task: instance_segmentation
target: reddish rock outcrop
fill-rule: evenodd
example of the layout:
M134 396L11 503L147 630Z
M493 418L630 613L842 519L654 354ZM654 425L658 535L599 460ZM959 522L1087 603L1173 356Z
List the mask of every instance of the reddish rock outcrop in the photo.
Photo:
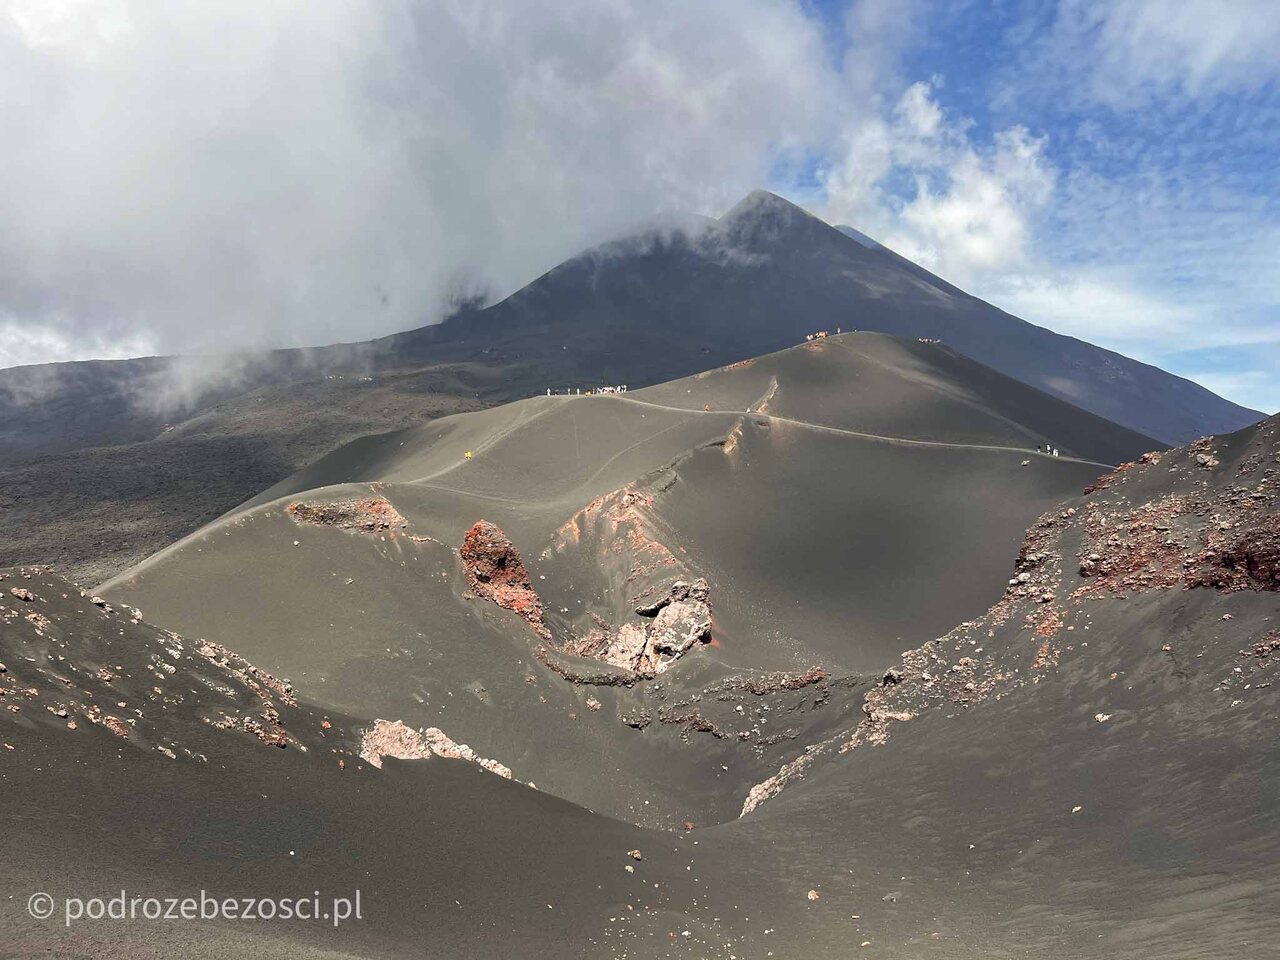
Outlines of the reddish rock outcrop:
M1086 496L1108 487L1127 471L1137 466L1149 464L1158 464L1163 457L1163 453L1156 451L1151 451L1143 454L1137 461L1131 461L1122 463L1109 473L1102 476L1085 488L1083 492Z
M467 532L460 552L469 585L475 594L516 613L524 619L541 638L550 639L551 635L543 621L543 604L531 584L530 577L518 551L500 528L489 522L481 519Z
M799 690L812 685L821 683L829 679L829 674L824 669L814 666L801 673L775 672L743 680L732 679L724 684L724 688L745 690L757 696L763 696L781 691L790 691Z
M1207 586L1230 591L1246 589L1280 590L1280 515L1272 514L1267 516L1250 517L1225 530L1212 530L1206 537L1206 547L1196 559L1196 567L1187 577L1187 586Z
M1280 473L1255 466L1244 475L1258 477L1256 484L1231 484L1219 489L1196 489L1169 495L1134 507L1125 502L1091 503L1085 517L1079 573L1090 582L1075 593L1082 597L1155 589L1208 587L1227 592L1246 590L1280 590L1280 515L1275 511L1280 500Z
M407 521L385 497L373 497L362 499L351 499L318 504L290 503L285 510L296 522L330 526L372 532L405 528Z
M557 530L554 549L558 551L580 547L585 539L596 538L607 561L618 557L626 563L625 584L644 586L654 580L668 576L672 568L679 569L683 565L660 539L652 515L655 494L627 486L597 498L576 513Z

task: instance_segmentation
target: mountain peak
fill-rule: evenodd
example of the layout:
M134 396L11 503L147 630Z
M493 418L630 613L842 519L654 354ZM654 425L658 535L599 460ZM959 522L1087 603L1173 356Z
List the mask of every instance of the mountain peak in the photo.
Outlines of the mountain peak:
M785 244L793 245L799 242L821 242L824 237L836 235L833 229L822 220L790 201L768 191L758 189L752 191L721 218L720 225L744 248L773 248L785 238Z
M723 223L737 222L747 218L765 215L772 217L802 217L808 219L817 219L797 205L771 192L761 189L753 189L721 218Z

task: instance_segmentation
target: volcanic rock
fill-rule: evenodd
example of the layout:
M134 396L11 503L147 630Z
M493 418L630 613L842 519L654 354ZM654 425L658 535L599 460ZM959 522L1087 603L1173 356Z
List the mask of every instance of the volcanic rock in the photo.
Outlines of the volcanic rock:
M602 645L593 651L581 651L609 663L649 676L662 672L673 662L697 644L710 641L712 624L707 580L700 578L691 582L679 578L673 582L653 600L635 605L636 614L654 618L648 622L626 622Z
M697 643L709 640L711 632L711 618L709 606L704 601L677 601L666 606L659 612L650 629L646 660L653 665L654 672L662 672L672 662L677 659Z
M318 504L310 504L299 502L289 503L285 512L297 522L374 532L406 527L407 521L384 496L360 499L350 499Z
M380 719L362 737L360 757L379 769L385 756L400 759L425 759L434 755L445 758L466 760L507 779L512 779L512 770L499 762L478 756L468 745L455 742L437 727L416 731L400 721L388 721Z
M636 669L643 660L648 640L646 625L637 623L627 623L622 626L612 639L601 657L604 661L620 666L624 666L630 669Z
M699 578L691 583L681 580L676 580L670 585L665 594L661 595L658 599L638 604L635 608L635 612L639 615L649 617L655 616L665 607L677 601L691 600L703 602L707 602L709 595L709 587L705 578Z
M468 582L474 593L518 614L545 640L552 636L543 621L543 608L541 600L532 586L529 575L518 551L500 528L487 521L479 520L467 533L460 551Z

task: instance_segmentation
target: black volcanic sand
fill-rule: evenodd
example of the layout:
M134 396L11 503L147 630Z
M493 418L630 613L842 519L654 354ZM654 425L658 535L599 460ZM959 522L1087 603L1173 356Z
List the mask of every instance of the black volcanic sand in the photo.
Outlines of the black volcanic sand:
M399 370L370 381L355 375L325 376L313 369L305 381L262 386L229 398L214 391L197 410L172 411L165 416L147 409L148 388L145 373L128 369L149 361L120 361L119 383L102 370L65 396L43 401L8 403L0 388L0 565L43 563L82 583L100 583L241 504L248 497L290 475L320 455L370 433L383 432L521 396L508 390L496 373L440 366L427 370ZM78 367L116 367L114 363L58 365L55 369Z
M821 891L832 912L859 913L867 939L901 956L1275 957L1280 899L1280 751L1269 733L1276 717L1275 673L1280 667L1280 598L1274 565L1280 557L1280 418L1113 475L1105 489L1067 502L1036 525L1021 563L1035 590L1011 585L1007 600L974 623L962 625L902 665L888 697L867 709L882 716L883 747L848 731L833 738L809 771L735 826L788 846L787 860L838 875L849 866L848 849L829 841L834 834L855 840L857 869ZM1092 550L1121 569L1126 548L1086 541L1091 524L1140 550L1125 580L1112 590L1079 569ZM1186 578L1215 567L1202 545L1239 536L1251 565L1222 565L1222 587L1186 586ZM1055 596L1047 605L1034 599L1045 588Z
M122 613L105 613L43 573L0 581L0 659L40 693L16 715L0 710L0 782L5 797L2 928L17 955L164 956L638 956L743 957L1266 956L1277 934L1276 754L1265 734L1276 712L1265 661L1239 655L1280 625L1276 592L1144 589L1066 604L1088 581L1076 572L1079 525L1094 507L1122 512L1181 491L1275 516L1276 424L1117 474L1102 492L1078 497L1101 467L1009 449L1012 402L960 446L851 435L892 420L839 420L842 402L798 399L786 419L719 409L696 386L750 372L750 365L668 387L671 397L542 398L360 442L138 567L102 591ZM656 542L673 560L658 569L709 578L715 638L658 676L621 687L571 683L546 664L584 672L596 661L556 653L558 641L627 615L637 586L623 575ZM361 888L369 919L337 929L310 924L81 926L68 933L25 917L30 891L83 894L165 886L277 895ZM280 710L288 748L202 723L227 687L190 656L166 680L152 658L121 655L143 644L176 642L129 616L124 604L188 639L219 641L292 685L301 703ZM142 734L126 743L90 722L73 731L42 705L87 699L59 656L84 667L117 662L143 698L150 682L183 698L145 706L146 724L206 757L166 757ZM522 553L556 639L545 646L516 614L469 597L456 545L478 518L499 523ZM378 771L352 756L362 729L378 717L441 728L538 790L454 760L389 761ZM384 495L407 520L406 528L368 532L294 522L285 505ZM1055 592L1049 604L1009 580L1022 531L1043 512L1033 586ZM747 792L795 760L779 794L738 820ZM56 651L22 618L35 605L51 618ZM1226 508L1205 508L1167 535L1223 521ZM906 344L903 383L919 382L922 352ZM771 403L789 396L785 355ZM33 604L8 595L15 583L41 595ZM794 422L825 409L823 430ZM633 525L617 490L636 498ZM911 647L894 681L881 677ZM938 410L933 387L917 409ZM940 435L922 422L911 439Z
M995 600L1025 526L1048 506L1084 487L1103 467L1011 449L1004 414L991 416L991 431L970 436L995 448L895 442L726 410L679 410L615 396L536 398L386 436L334 454L252 506L202 530L108 585L103 592L186 636L216 640L295 684L303 696L336 711L439 727L550 791L597 811L655 828L723 821L736 815L749 788L845 720L856 704L855 684L767 716L753 698L712 688L753 672L821 667L834 677L879 671L899 653L982 611ZM655 681L622 688L568 684L533 655L540 642L515 614L470 599L455 548L479 518L498 524L520 549L558 638L590 628L593 614L618 624L629 590L605 571L616 543L557 541L557 531L594 499L630 485L651 495L654 535L695 574L709 578L716 638ZM410 521L406 531L373 535L295 523L282 509L291 500L322 501L374 494L384 496ZM801 346L769 360L779 371L776 398L790 395L789 366L802 381L817 359L842 367L847 353ZM897 395L908 408L921 393L919 357L874 335L847 335L843 340L868 343L905 366ZM749 365L724 372L715 382L753 375ZM647 715L653 722L638 730L622 721ZM209 593L235 598L229 605L207 603ZM691 378L685 389L700 390L709 378Z
M902 650L941 633L997 600L1028 520L1088 483L1099 468L1038 458L1024 468L1021 454L932 447L904 447L816 433L786 422L759 427L749 422L732 453L702 450L679 469L682 482L673 487L660 508L698 568L706 573L721 600L717 617L726 643L721 655L739 665L794 669L814 662L839 671L871 672L881 668Z
M860 935L891 956L1180 957L1274 957L1280 904L1280 752L1266 732L1275 722L1275 700L1266 689L1236 707L1212 686L1232 669L1239 640L1278 612L1275 596L1228 603L1207 595L1095 612L1090 645L1106 645L1096 656L1080 656L1052 677L967 710L934 711L903 725L884 748L862 747L784 793L735 826L770 842L784 859L832 879L820 888L829 917L861 916ZM1202 669L1192 653L1189 676L1159 649L1168 639L1206 635L1218 672ZM1253 623L1233 625L1229 636L1215 636L1206 627L1228 609Z
M539 956L608 956L611 944L660 943L664 952L677 934L682 955L728 955L741 938L798 910L751 910L773 899L767 854L734 885L710 882L733 869L690 835L648 831L590 813L575 805L456 760L388 761L379 772L350 755L352 721L308 706L281 708L284 724L308 749L270 747L238 731L214 731L202 719L224 711L228 679L209 683L210 671L199 656L178 661L177 673L149 678L150 650L163 635L119 612L105 614L52 574L5 572L0 639L7 668L34 697L8 690L3 703L21 703L21 713L0 713L0 763L4 803L3 879L0 883L0 956L237 957L250 952L305 957L491 956L512 951ZM86 922L71 928L26 916L26 900L36 890L62 897L112 897L122 888L137 896L198 896L202 889L221 896L351 896L360 889L364 919L335 929L326 923ZM86 719L93 669L110 662L116 677L99 691L137 705L179 754L170 760L140 731L123 740ZM51 621L41 634L17 616L36 608ZM38 599L27 604L8 595L11 584L32 591ZM66 708L76 731L45 707ZM103 709L132 717L99 696Z
M910 439L1009 446L1018 448L1057 447L1062 456L1075 456L1116 464L1160 444L972 361L943 344L917 342L878 334L860 333L826 337L789 350L628 394L635 399L691 409L707 404L716 409L757 410L807 423Z

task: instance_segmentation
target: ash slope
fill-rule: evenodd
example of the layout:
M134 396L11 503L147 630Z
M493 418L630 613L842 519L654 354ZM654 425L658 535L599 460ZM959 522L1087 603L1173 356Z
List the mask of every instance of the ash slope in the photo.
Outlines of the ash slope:
M457 759L383 760L380 769L359 758L361 734L370 724L296 699L286 684L224 650L151 626L129 609L98 606L70 583L38 568L0 570L0 786L5 800L0 815L0 921L5 955L128 958L268 956L332 960L349 958L656 955L671 952L672 935L688 930L674 955L726 957L755 933L742 906L779 899L768 877L746 878L743 886L711 881L734 872L722 853L701 850L693 836L656 833L610 820ZM103 921L64 925L62 909L49 921L28 916L26 901L37 890L62 898L113 898L123 889L138 897L298 898L361 897L363 919L334 928L329 922Z
M223 642L272 672L291 677L304 696L330 709L442 728L514 768L534 769L539 787L601 812L654 827L722 821L736 814L743 791L793 756L806 732L838 724L842 698L823 694L771 728L736 690L758 674L837 677L876 672L899 651L978 613L998 596L1008 557L1032 518L1107 469L1095 461L1036 454L1037 428L1074 411L934 347L861 333L803 345L760 360L638 394L537 398L354 444L106 585L103 595L136 606L179 633ZM465 535L482 519L501 529L521 555L546 623L478 599L457 555ZM633 661L609 654L668 627L700 634L691 652L653 680L612 671ZM1076 411L1076 425L1061 430L1087 454L1135 453L1152 442ZM699 607L646 618L635 611L679 579L709 582L711 632L696 629ZM377 500L399 519L373 529L304 521L318 505ZM942 439L958 419L970 424L961 442ZM235 603L209 605L210 591Z
M278 382L239 384L233 389L211 392L192 410L152 409L150 396L170 376L163 362L129 361L124 369L89 372L46 402L22 399L6 404L0 387L6 434L0 442L0 565L42 562L79 581L98 584L217 517L318 457L363 435L400 428L512 398L498 371L468 363L426 365L382 373L374 380L359 363L337 364L331 373L323 365L299 364L294 378Z
M1280 417L1258 427L1125 465L1036 521L1026 536L1004 598L985 615L903 655L866 697L856 724L819 744L751 793L742 828L788 843L796 860L835 872L848 863L828 841L845 824L857 822L859 870L831 892L840 906L855 911L909 956L999 955L1205 957L1274 955L1280 895L1279 752L1267 732L1275 717L1280 624ZM868 909L864 892L869 885L889 897Z
M1007 451L873 440L760 415L679 413L605 397L505 408L439 425L429 444L400 436L327 463L335 482L372 470L390 478L306 491L229 516L110 589L111 613L44 572L8 572L0 605L0 658L33 696L0 717L5 798L2 917L15 949L130 957L243 955L326 956L826 957L863 949L888 957L1096 956L1265 957L1276 936L1275 756L1264 726L1273 716L1280 438L1277 423L1126 466L1098 482L1094 466ZM829 468L778 515L813 511L798 540L844 520L820 501L881 453L908 492L884 527L895 531L948 485L1025 484L1002 492L1008 511L1047 510L1018 547L983 529L981 546L1004 553L988 610L934 642L929 631L879 658L854 630L832 639L827 669L764 670L771 655L805 664L824 655L808 628L783 641L761 629L725 632L719 622L740 605L706 550L681 551L693 524L785 526L769 512L676 513L668 501L701 484L704 470L725 481L820 455L828 465L841 443L853 445L846 473ZM623 685L570 683L567 676L624 676L593 660L546 647L516 613L464 597L466 579L452 548L481 504L519 543L557 640L587 630L575 599L606 620L676 574L708 573L714 637L660 675ZM36 924L21 911L29 891L154 890L159 882L180 893L206 888L273 895L363 888L369 921L345 926L137 925L107 931ZM243 642L292 667L291 706L271 697L290 744L281 750L244 727L266 675L200 652L202 644L141 623L119 600L151 590L147 616L166 625L218 603ZM540 792L454 760L388 761L377 771L352 756L373 716L435 724L544 788ZM616 778L634 801L628 820L671 828L682 815L697 829L662 833L608 819L556 798ZM125 742L100 723L65 724L116 699L142 708L151 737ZM716 423L719 438L603 494L553 529L561 504L638 472ZM949 546L947 510L925 523L953 569L982 561L982 549ZM897 567L903 607L933 605L938 582ZM886 535L853 551L895 568ZM743 801L782 768L784 772L754 811L739 818ZM231 701L241 721L234 730L203 723ZM510 502L511 487L537 482L547 499ZM825 583L783 613L796 615L831 592ZM864 655L877 669L840 672L837 660ZM842 589L862 590L870 562L850 571ZM556 769L561 754L574 755L578 782ZM514 714L519 731L500 729L496 715ZM951 510L986 509L964 497ZM373 708L338 711L336 700Z

